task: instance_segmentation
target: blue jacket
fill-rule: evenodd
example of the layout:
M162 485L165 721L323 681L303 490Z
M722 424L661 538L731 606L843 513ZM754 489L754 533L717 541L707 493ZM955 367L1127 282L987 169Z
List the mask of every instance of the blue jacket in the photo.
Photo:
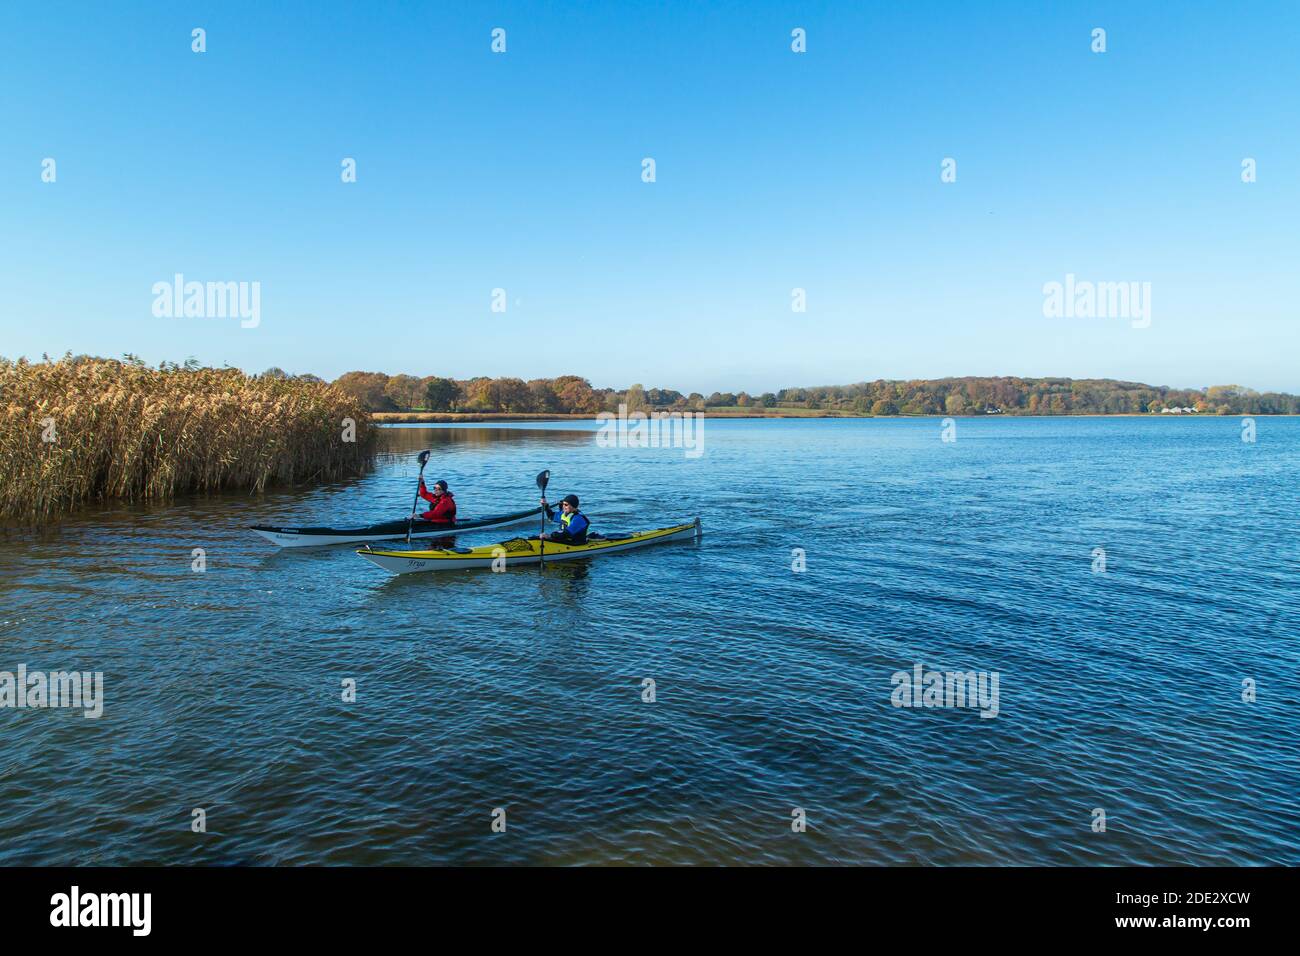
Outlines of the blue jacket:
M573 538L583 538L590 526L589 520L580 511L572 513L568 518L567 524L564 520L565 516L559 511L548 506L546 510L546 517L557 524Z

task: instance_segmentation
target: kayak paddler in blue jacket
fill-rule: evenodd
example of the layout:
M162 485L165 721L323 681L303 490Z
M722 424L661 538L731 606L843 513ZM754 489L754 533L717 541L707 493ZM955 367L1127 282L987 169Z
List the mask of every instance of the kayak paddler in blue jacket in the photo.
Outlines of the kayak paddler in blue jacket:
M587 534L590 524L587 518L579 510L579 497L570 493L561 500L561 513L558 519L544 496L540 499L548 521L554 521L561 526L560 530L541 534L542 539L559 543L578 545L586 543Z

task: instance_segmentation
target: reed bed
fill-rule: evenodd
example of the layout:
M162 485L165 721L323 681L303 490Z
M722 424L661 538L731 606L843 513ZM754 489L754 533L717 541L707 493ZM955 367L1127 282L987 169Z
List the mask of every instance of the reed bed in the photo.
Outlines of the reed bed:
M171 366L155 369L133 362L72 357L37 363L0 359L0 522L39 526L93 500L164 500L179 494L240 490L259 492L273 485L335 480L360 473L370 462L377 434L370 416L356 400L321 382L248 376L238 370ZM345 419L355 422L355 441L345 441Z

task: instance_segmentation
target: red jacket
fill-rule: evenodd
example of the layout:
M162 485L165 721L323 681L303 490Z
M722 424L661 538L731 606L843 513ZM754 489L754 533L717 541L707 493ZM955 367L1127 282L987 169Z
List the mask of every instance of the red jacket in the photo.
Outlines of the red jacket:
M428 491L421 479L418 491L420 496L433 504L433 508L419 516L424 520L446 524L454 524L456 517L456 506L453 495L449 492L444 492L439 497Z

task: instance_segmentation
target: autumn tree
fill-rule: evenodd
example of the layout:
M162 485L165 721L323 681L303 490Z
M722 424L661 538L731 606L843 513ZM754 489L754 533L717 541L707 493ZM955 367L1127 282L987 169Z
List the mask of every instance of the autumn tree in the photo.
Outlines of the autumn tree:
M344 374L334 381L334 385L358 400L370 411L391 411L396 409L395 402L386 394L385 387L389 377L383 373L352 371Z
M471 406L480 410L494 412L521 412L529 410L531 397L528 387L520 378L477 379L470 383L469 397Z
M399 408L411 409L423 404L424 392L420 378L402 373L389 378L384 389L385 393Z
M448 411L454 408L461 394L460 388L454 380L435 376L431 376L422 381L424 389L424 402L425 408L431 411Z
M553 381L549 379L533 379L526 384L531 398L530 405L532 411L542 413L559 412L559 402L554 389Z
M633 384L628 390L624 398L624 403L626 404L628 412L641 411L645 411L648 407L645 395L644 387L640 384Z
M576 414L594 414L602 408L601 399L595 392L587 379L578 376L564 375L553 380L552 387L560 411Z

